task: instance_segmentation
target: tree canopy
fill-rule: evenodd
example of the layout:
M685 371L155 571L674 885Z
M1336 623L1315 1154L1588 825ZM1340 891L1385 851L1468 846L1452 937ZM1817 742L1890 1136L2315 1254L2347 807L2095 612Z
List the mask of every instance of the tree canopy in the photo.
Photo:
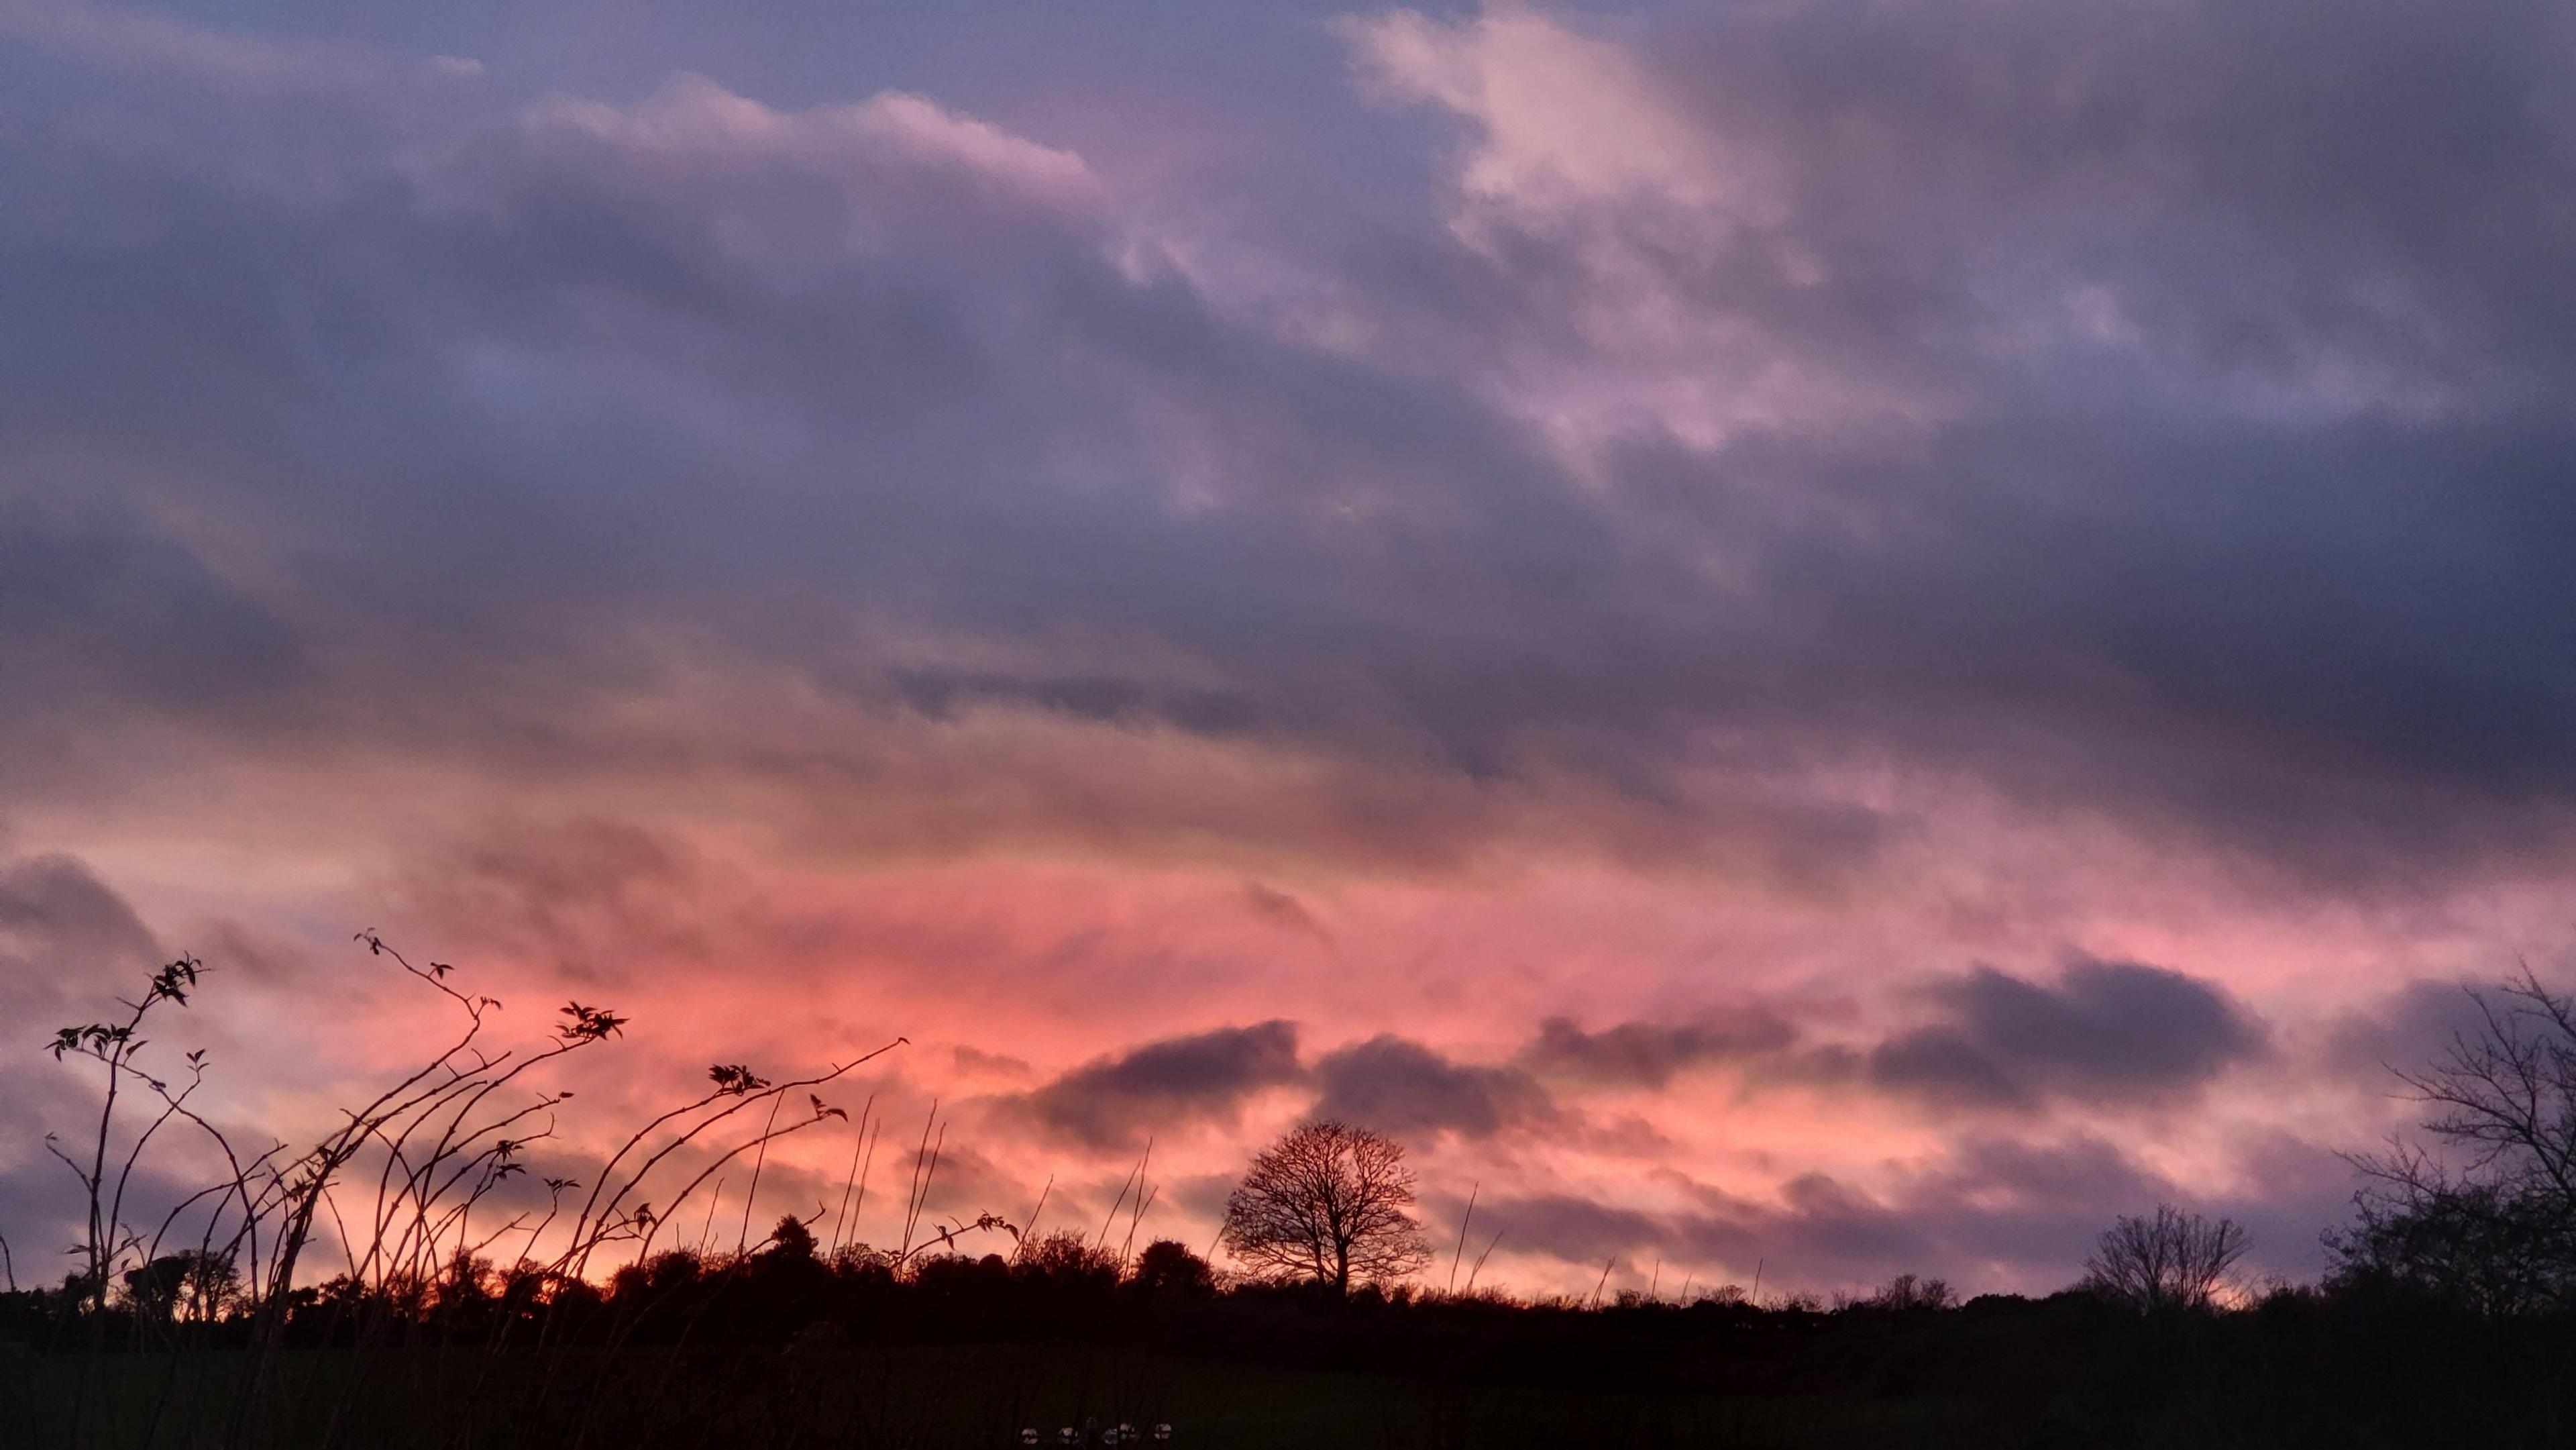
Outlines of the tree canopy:
M1256 1157L1228 1200L1222 1243L1236 1259L1266 1276L1309 1279L1340 1294L1356 1283L1379 1283L1401 1278L1428 1263L1429 1252L1421 1227L1412 1215L1414 1178L1401 1145L1372 1131L1329 1120L1301 1124Z

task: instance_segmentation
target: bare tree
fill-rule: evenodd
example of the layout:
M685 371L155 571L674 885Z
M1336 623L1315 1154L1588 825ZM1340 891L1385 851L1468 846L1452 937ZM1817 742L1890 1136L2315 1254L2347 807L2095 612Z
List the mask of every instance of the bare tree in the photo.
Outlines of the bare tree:
M1405 1166L1402 1146L1376 1133L1330 1120L1300 1125L1256 1157L1228 1201L1222 1243L1234 1257L1260 1272L1310 1279L1341 1294L1355 1281L1371 1283L1397 1279L1423 1268L1431 1256L1420 1226L1409 1212L1415 1201L1413 1173Z
M2482 1019L2475 1031L2457 1032L2440 1060L2426 1071L2396 1074L2434 1114L2424 1126L2438 1138L2469 1151L2467 1171L2510 1197L2544 1200L2560 1217L2576 1221L2576 999L2551 992L2526 966L2522 979L2488 991L2468 989Z
M2533 1198L2505 1195L2490 1185L2464 1181L2420 1168L2402 1190L2378 1183L2356 1195L2355 1221L2321 1235L2334 1264L2332 1282L2346 1289L2374 1283L2404 1284L2481 1315L2499 1318L2546 1312L2576 1300L2576 1233Z
M2095 1252L2086 1260L2084 1288L2143 1312L2206 1307L2228 1272L2248 1248L2244 1227L2225 1217L2214 1221L2161 1204L2148 1216L2122 1216L2099 1236Z
M2515 1314L2576 1302L2576 997L2553 992L2526 966L2521 977L2490 989L2466 988L2478 1014L2473 1027L2455 1032L2440 1057L2426 1069L2393 1071L2429 1115L2423 1129L2459 1154L2450 1163L2400 1140L2385 1153L2352 1159L2371 1182L2358 1196L2358 1223L2325 1239L2345 1273L2405 1279L2491 1314Z
M1901 1273L1862 1302L1874 1307L1899 1311L1948 1309L1956 1307L1959 1301L1954 1290L1941 1278L1923 1279L1912 1273Z

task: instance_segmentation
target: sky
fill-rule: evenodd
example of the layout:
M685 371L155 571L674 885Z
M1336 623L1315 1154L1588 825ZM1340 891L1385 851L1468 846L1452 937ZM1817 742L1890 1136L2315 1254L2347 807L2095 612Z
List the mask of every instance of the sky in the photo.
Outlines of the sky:
M2364 1151L2414 1120L2388 1072L2436 1052L2476 981L2576 965L2576 73L2576 12L2549 0L1830 0L1397 8L1179 0L940 4L223 0L136 7L0 0L0 1023L0 1221L23 1279L68 1239L73 1186L41 1136L79 1121L86 1085L40 1045L182 950L214 971L154 1050L208 1049L211 1106L254 1133L316 1123L444 1026L420 991L350 939L365 927L505 1002L499 1033L535 1040L567 997L629 1013L627 1035L586 1054L548 1162L577 1177L616 1123L691 1095L711 1061L787 1076L910 1039L840 1088L906 1144L936 1107L947 1141L932 1207L1096 1226L1151 1142L1144 1234L1206 1244L1244 1159L1301 1116L1336 1114L1407 1144L1434 1239L1450 1245L1471 1192L1489 1280L1529 1291L1747 1283L1828 1294L1918 1271L1979 1292L2059 1288L2108 1218L2170 1201L2249 1224L2254 1272L2313 1278ZM834 1198L850 1141L817 1133L768 1171L762 1217Z

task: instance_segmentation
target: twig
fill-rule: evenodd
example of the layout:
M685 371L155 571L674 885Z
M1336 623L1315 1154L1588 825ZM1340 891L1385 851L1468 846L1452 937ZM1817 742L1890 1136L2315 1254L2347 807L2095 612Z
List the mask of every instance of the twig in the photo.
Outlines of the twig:
M756 1155L754 1170L745 1201L741 1230L738 1236L737 1254L743 1254L762 1169L765 1165L765 1147L769 1131L774 1128L777 1115L784 1098L784 1094L773 1098L770 1113L763 1130L762 1147Z
M1037 1223L1051 1193L1053 1176L1050 1174L1014 1248L1010 1261L1016 1264L1029 1243L1036 1237Z
M1481 1185L1480 1180L1471 1186L1471 1195L1460 1226L1456 1248L1453 1254L1452 1270L1448 1278L1448 1292L1455 1293L1457 1273L1463 1258L1463 1251Z

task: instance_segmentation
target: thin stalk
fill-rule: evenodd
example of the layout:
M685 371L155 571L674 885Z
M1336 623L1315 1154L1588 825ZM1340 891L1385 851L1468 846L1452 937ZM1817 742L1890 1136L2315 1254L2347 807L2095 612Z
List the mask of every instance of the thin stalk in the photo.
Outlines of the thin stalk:
M1463 1258L1463 1249L1466 1242L1481 1185L1479 1181L1471 1187L1471 1195L1460 1226L1456 1248L1453 1254L1453 1262L1448 1281L1448 1292L1455 1293L1457 1273Z

